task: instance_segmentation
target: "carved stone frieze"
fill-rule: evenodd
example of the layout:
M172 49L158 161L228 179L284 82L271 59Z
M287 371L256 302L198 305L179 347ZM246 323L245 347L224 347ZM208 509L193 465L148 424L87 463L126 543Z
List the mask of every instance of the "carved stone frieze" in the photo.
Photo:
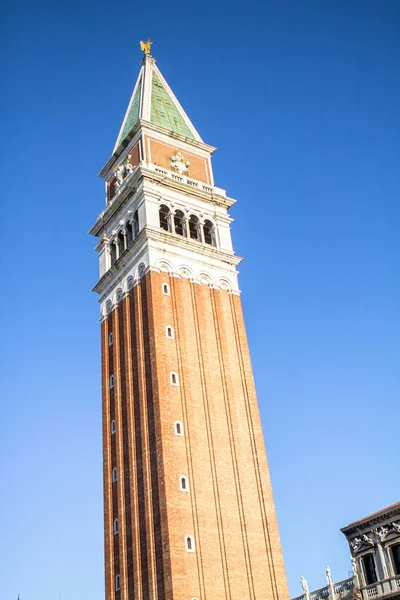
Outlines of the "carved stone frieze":
M114 173L117 181L116 180L116 185L119 187L127 176L127 175L131 173L133 169L130 163L130 161L131 155L129 155L114 169Z
M385 538L389 530L385 527L381 527L381 528L378 529L378 528L372 530L372 534L373 532L381 543Z
M185 175L188 173L188 169L190 165L190 162L185 160L181 152L177 151L175 155L170 158L170 164L171 170L175 171L181 175Z
M374 543L373 539L369 537L365 534L363 534L362 539L362 541L372 546L374 545Z

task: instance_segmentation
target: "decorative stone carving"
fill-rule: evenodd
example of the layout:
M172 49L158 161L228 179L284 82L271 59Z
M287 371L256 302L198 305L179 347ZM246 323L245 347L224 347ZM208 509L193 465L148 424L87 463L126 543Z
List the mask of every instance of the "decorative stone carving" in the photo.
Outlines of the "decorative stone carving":
M309 591L307 582L303 575L302 577L301 575L300 581L302 588L304 592L307 597L309 596Z
M166 261L160 260L159 262L158 260L157 267L161 270L159 271L171 273L173 270L173 268L171 264Z
M114 169L114 173L116 178L118 187L122 184L123 180L127 177L127 175L131 173L133 169L130 163L130 159L131 155L128 155L124 161L123 161Z
M188 173L188 169L190 165L190 162L185 160L181 152L177 151L175 155L170 158L170 164L171 170L175 171L179 173L179 175L185 175Z
M327 566L326 569L326 578L327 584L328 586L333 584L331 575L331 571L329 566Z
M392 526L393 530L400 533L400 524L396 523L392 523Z
M179 275L183 278L189 279L193 276L192 275L189 269L185 267L181 267L179 270Z
M226 279L220 278L217 282L221 289L228 290L230 290L232 287L230 282Z
M365 534L362 537L362 541L367 543L368 544L372 546L374 545L374 541Z
M351 557L352 570L355 577L356 576L358 575L357 565L357 562L355 558L353 557Z
M209 285L213 283L212 278L206 273L200 273L199 277L201 282L201 283Z
M387 528L383 527L379 528L381 529L375 529L371 531L376 535L380 542L385 538L389 530Z

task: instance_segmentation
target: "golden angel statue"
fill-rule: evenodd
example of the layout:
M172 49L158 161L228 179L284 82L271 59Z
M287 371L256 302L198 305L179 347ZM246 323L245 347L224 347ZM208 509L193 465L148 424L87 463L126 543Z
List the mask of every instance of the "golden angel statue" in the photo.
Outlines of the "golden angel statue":
M151 48L152 43L150 39L149 38L146 42L140 41L140 45L141 49L144 53L145 54L150 54Z

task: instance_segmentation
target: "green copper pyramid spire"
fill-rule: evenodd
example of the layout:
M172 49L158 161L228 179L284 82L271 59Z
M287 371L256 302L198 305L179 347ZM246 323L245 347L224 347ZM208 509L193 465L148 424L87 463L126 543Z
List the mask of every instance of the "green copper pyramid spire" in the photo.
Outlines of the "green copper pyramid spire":
M116 147L124 140L130 131L131 131L138 120L139 116L139 112L142 86L141 77L139 77L137 84L134 91L124 119L123 125L117 140Z
M126 138L135 126L139 119L145 121L150 122L166 131L166 133L178 134L187 138L202 142L202 140L157 67L153 58L150 54L146 54L143 59L142 66L115 145L114 152Z
M184 120L167 91L153 70L152 79L151 110L151 122L169 130L187 137L194 139L194 135Z

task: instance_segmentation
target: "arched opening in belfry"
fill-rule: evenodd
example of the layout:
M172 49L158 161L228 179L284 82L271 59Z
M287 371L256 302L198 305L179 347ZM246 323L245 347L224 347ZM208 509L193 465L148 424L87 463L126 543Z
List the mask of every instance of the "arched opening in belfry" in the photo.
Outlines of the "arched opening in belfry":
M116 245L113 241L110 245L110 251L111 261L111 265L112 265L116 262L117 258L117 252Z
M117 242L118 244L119 256L121 256L125 249L125 240L122 231L120 231L118 235Z
M200 242L201 238L200 227L200 222L198 217L194 215L191 215L189 221L189 235L191 239L199 240Z
M215 247L216 245L215 225L209 220L205 220L204 223L203 227L204 235L204 242Z
M136 238L139 232L139 218L138 211L135 211L133 218L133 235L134 239Z
M165 205L161 205L159 210L159 214L160 226L163 230L167 231L171 231L170 222L170 209Z
M180 210L177 210L174 215L174 225L175 233L182 236L186 236L186 226L184 213Z
M132 223L130 222L129 221L126 225L126 236L127 246L129 246L131 242L132 244L133 238L133 232Z
M133 216L133 237L136 238L139 234L139 214L137 210L136 210L134 215Z

